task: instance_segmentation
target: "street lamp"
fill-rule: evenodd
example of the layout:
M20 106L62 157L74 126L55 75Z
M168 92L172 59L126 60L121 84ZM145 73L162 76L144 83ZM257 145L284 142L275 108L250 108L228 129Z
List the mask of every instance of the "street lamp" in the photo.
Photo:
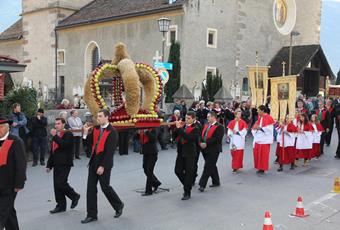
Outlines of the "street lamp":
M166 38L165 40L165 35L169 30L170 22L172 21L168 18L163 17L157 20L158 22L159 30L162 34L162 62L164 62L165 44ZM164 90L164 86L162 89L161 103L161 107L163 110Z
M162 62L164 62L165 43L166 39L165 40L165 35L169 30L169 28L171 20L168 18L163 17L159 19L158 20L159 31L162 33L163 38L162 39Z
M297 31L292 31L290 34L290 42L289 57L289 75L291 75L292 65L292 61L293 45L293 38L294 36L298 36L301 34Z

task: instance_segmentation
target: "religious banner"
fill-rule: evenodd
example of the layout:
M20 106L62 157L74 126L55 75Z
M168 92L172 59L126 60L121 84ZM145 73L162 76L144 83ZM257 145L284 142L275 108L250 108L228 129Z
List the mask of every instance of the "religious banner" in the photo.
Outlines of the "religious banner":
M327 90L328 92L327 91L327 96L331 98L340 98L340 85L329 85Z
M268 71L269 67L267 66L248 66L248 75L249 83L251 94L252 107L260 107L258 106L263 105L267 102L266 101L268 90Z
M4 89L5 91L4 86L5 80L5 76L4 74L0 74L0 100L1 102L4 98Z
M296 74L291 76L277 77L270 78L271 84L271 110L270 114L274 120L279 121L283 121L286 115L289 114L289 118L292 119L295 117L295 112L296 90Z

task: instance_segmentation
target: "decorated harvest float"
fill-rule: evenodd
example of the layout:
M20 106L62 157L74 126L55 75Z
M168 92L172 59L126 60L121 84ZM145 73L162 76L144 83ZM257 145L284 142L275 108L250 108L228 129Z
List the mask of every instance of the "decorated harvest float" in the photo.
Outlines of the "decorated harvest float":
M147 64L141 63L134 63L128 54L126 47L123 43L118 43L115 48L115 54L111 64L104 64L97 67L92 73L85 85L84 92L84 98L91 113L94 115L101 109L109 109L101 93L100 84L102 80L108 79L112 80L114 108L111 113L109 120L114 127L121 128L139 128L156 127L161 125L163 120L158 118L157 112L157 106L162 94L163 85L160 76L156 70Z

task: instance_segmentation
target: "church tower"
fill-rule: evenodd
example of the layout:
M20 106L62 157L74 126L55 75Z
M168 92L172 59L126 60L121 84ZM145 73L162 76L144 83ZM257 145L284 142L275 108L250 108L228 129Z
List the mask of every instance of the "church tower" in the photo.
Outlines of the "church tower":
M322 4L322 0L312 0L314 1L306 0L295 0L297 8L296 15L296 24L294 29L300 33L300 36L296 37L296 41L294 45L303 45L316 44L320 44L320 32L321 24ZM288 45L289 43L285 44Z
M26 70L23 74L23 83L31 84L36 88L41 90L43 89L54 88L55 82L55 67L56 63L55 58L57 53L55 27L59 21L65 18L81 8L83 6L90 2L92 0L22 0L22 11L23 33L24 40L23 43L23 58L24 62L27 66Z

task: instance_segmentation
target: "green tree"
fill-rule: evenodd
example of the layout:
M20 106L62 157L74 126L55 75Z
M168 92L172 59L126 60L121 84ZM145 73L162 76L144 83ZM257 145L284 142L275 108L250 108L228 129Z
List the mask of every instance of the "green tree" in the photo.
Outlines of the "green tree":
M336 85L340 85L340 69L337 74Z
M202 84L202 88L201 99L205 100L206 102L209 101L214 101L214 96L222 86L222 75L218 73L220 72L217 69L216 74L217 75L213 75L210 73L209 72L206 78L205 85L203 82Z
M168 103L172 103L173 101L172 97L177 90L178 90L180 86L181 70L180 49L180 43L178 42L174 42L171 44L170 51L168 61L168 62L173 64L173 70L169 70L169 80L165 86L165 93L166 97L165 101Z
M37 110L37 92L34 88L24 87L18 87L11 90L9 91L4 98L3 105L3 112L7 114L10 114L12 106L15 103L19 103L21 106L22 112L24 112L27 117L33 117Z

